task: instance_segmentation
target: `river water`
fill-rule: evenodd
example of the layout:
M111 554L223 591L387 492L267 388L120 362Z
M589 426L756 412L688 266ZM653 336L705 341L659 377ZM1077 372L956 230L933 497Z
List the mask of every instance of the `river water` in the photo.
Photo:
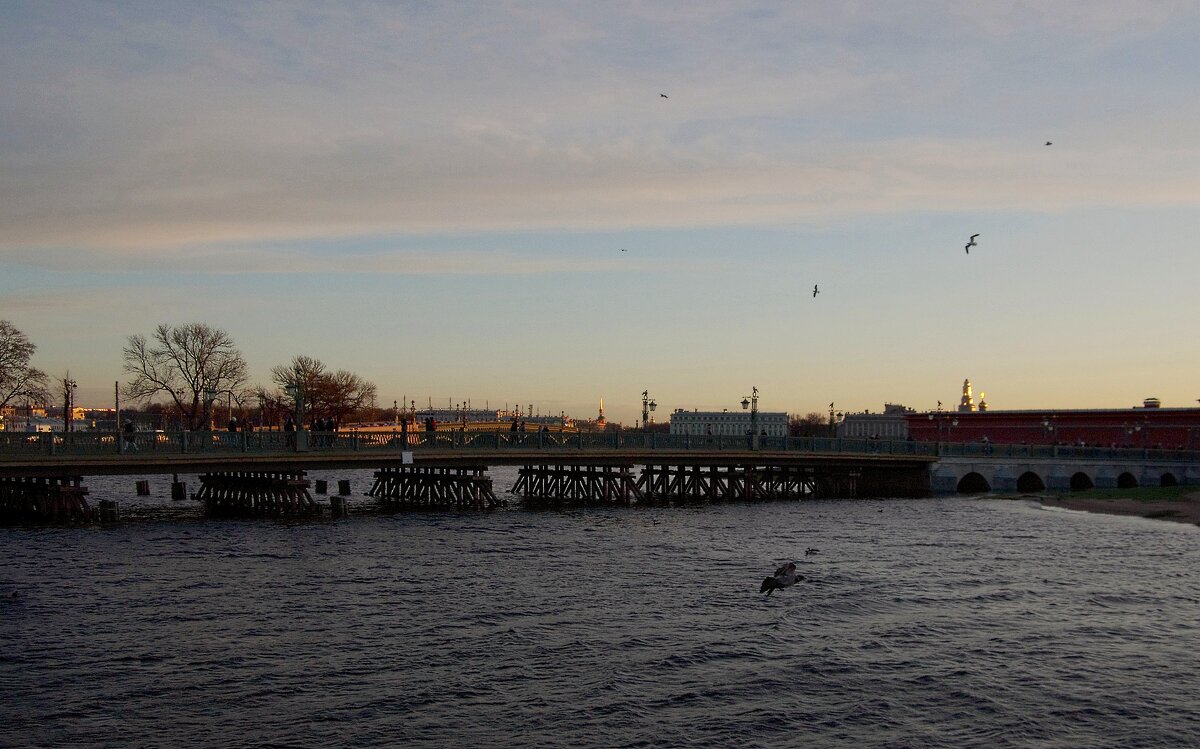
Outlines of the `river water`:
M1022 500L970 499L820 501L528 512L518 505L490 513L359 514L337 521L210 521L170 501L163 477L151 477L154 497L133 499L134 477L88 479L93 499L113 498L138 519L104 527L0 530L0 747L50 747L526 747L1200 747L1200 529L1175 523L1047 510ZM767 597L757 594L762 578L789 559L810 579ZM352 478L359 508L370 474L348 471L327 479ZM175 507L176 518L161 520L151 507Z

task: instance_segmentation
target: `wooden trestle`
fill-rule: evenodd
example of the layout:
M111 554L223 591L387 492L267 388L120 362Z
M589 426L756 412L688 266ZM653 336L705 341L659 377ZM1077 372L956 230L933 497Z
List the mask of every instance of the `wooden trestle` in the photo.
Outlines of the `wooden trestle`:
M0 478L0 523L53 522L87 521L95 518L95 512L88 504L85 497L90 491L81 485L82 476L63 477L10 477Z
M486 466L477 466L449 468L406 466L382 468L374 473L375 481L368 495L379 498L381 507L392 509L488 509L498 507L501 503L494 494L492 479L486 475Z
M309 483L303 471L286 472L219 472L200 475L201 489L196 498L203 503L206 513L215 516L295 516L320 514L320 507L309 493Z
M732 466L698 465L682 466L648 465L643 468L637 487L647 500L656 501L670 500L693 501L741 501L812 498L825 495L820 490L818 480L811 468L782 466Z
M632 471L632 465L572 466L552 465L522 466L511 492L520 495L528 506L543 504L569 504L573 505L618 504L629 505L633 499L641 500L643 496Z

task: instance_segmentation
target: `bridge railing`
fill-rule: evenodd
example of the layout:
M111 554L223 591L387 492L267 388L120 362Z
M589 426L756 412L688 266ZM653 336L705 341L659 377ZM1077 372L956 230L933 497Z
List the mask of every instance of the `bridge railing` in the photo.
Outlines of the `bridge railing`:
M709 452L757 450L761 451L996 459L1145 460L1200 462L1200 451L1170 450L1084 446L925 442L847 438L759 436L754 442L749 436L711 435L675 435L657 432L613 431L609 432L481 431L460 430L372 432L301 432L260 431L252 432L139 432L132 435L110 432L0 432L0 457L77 456L115 454L244 453L265 454L294 452L432 450L479 451L532 450L553 453L587 450L648 450Z

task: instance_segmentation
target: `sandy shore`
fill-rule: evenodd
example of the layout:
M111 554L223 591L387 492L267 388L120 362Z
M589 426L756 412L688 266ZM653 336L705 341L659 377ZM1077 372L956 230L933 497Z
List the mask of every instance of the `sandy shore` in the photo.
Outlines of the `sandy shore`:
M1070 497L1044 498L1040 500L1043 506L1059 507L1067 509L1110 514L1134 516L1200 525L1200 492L1185 495L1177 499L1165 500L1141 500L1129 498L1074 498Z

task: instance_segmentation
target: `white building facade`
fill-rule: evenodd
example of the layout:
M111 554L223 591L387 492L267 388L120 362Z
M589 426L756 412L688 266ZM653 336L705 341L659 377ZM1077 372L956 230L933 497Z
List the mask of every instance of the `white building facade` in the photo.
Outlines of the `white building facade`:
M744 436L751 432L751 415L749 411L729 411L713 412L687 411L678 409L670 415L670 434L689 435ZM787 436L788 416L786 412L758 412L757 417L757 427L760 435L764 433L768 436Z
M884 411L880 413L863 412L846 414L837 426L837 436L844 438L872 438L884 440L904 440L908 438L907 415L915 411L898 404L885 404Z

